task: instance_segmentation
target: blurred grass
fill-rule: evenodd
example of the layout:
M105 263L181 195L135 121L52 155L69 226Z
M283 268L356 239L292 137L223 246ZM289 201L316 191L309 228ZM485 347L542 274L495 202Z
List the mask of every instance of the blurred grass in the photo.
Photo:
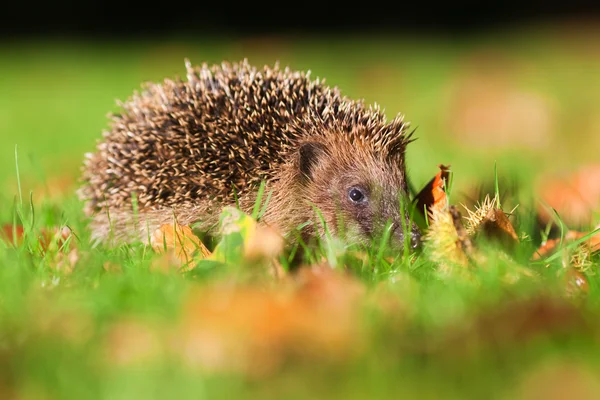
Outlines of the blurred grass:
M234 268L189 275L156 272L157 255L140 245L109 249L87 245L89 234L70 185L76 177L84 152L91 151L107 123L106 112L116 110L115 99L125 99L143 82L184 75L183 58L196 63L247 58L255 65L279 63L307 71L342 89L346 95L382 105L390 118L400 111L417 127L417 141L408 148L408 167L415 187L420 188L437 172L437 163L452 164L454 175L453 203L480 182L493 184L495 159L501 179L518 180L519 200L527 203L535 178L597 160L600 141L600 69L599 32L567 27L539 27L462 39L369 37L210 39L172 38L154 42L88 42L66 41L13 42L0 45L0 221L12 223L17 192L14 153L18 148L27 230L68 224L78 236L79 261L73 273L57 270L56 254L38 255L37 239L30 234L16 249L0 240L0 398L249 398L298 398L321 397L375 398L393 396L433 398L531 398L546 385L565 386L569 395L597 384L589 375L599 371L597 344L598 280L595 271L589 272L590 295L579 303L547 308L535 313L536 296L558 297L565 290L560 259L547 266L531 267L545 279L506 284L505 278L527 264L529 253L517 254L516 261L500 257L490 248L489 265L475 272L472 281L458 274L441 277L427 260L354 270L374 298L379 288L388 289L393 296L374 307L365 299L365 312L356 321L367 344L357 356L339 363L318 359L286 364L266 381L235 373L213 374L189 368L173 355L153 357L135 356L138 345L184 321L188 295L222 280L226 282L249 279ZM501 144L485 135L496 127L475 124L475 136L460 131L472 121L456 115L483 102L489 92L500 105L489 120L498 123L498 110L511 110L521 119L521 108L504 105L503 101L534 95L545 100L532 106L532 113L540 112L550 125L534 125L540 140L529 141L520 133ZM500 345L488 336L521 319L534 320L540 313L564 326L566 331L519 336ZM66 196L57 198L35 197L44 182L49 186L65 185ZM518 229L532 236L535 232L534 216L522 213ZM492 319L491 333L480 329L486 316L506 307L506 315ZM27 202L30 189L34 190L35 220L30 229ZM588 331L568 318L581 313L592 322ZM110 352L116 347L116 358L133 350L133 362L115 362ZM377 307L392 301L392 317ZM450 335L456 327L468 330L456 340ZM511 308L505 300L524 300ZM106 271L118 265L120 274ZM150 348L170 347L170 341ZM528 251L536 245L524 242Z

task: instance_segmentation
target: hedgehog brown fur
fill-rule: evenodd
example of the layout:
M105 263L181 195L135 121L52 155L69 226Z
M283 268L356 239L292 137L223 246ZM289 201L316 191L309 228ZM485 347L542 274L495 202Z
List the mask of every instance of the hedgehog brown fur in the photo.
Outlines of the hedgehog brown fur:
M320 209L334 234L341 229L340 214L350 221L347 228L351 234L360 238L372 235L386 220L392 220L397 231L405 217L399 214L398 195L407 195L404 158L405 148L411 137L401 115L388 123L382 111L376 106L366 108L362 102L344 98L337 88L330 88L318 79L310 80L309 73L295 72L277 65L258 70L246 62L194 68L186 61L188 82L167 80L160 84L147 84L143 92L137 93L121 105L122 111L113 117L111 130L106 132L95 153L87 155L79 195L86 203L85 212L94 216L92 227L94 238L104 240L112 234L120 238L129 237L133 229L146 235L148 230L176 218L183 224L198 222L205 229L214 224L221 206L234 203L237 195L241 209L252 209L258 184L263 180L273 195L263 220L287 233L314 216L313 205ZM336 190L342 184L355 185L373 205L353 202L349 207L344 188ZM139 214L135 219L131 200L135 192ZM318 234L318 229L309 227L303 229L309 236Z

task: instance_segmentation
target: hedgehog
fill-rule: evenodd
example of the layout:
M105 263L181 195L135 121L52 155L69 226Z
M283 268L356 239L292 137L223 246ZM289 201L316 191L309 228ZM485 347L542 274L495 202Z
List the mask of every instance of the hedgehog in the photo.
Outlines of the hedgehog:
M192 225L201 231L215 235L220 211L224 206L235 205L248 212L254 208L261 183L269 200L259 222L272 226L293 241L300 239L307 241L329 234L338 235L350 242L366 243L382 235L385 230L395 243L418 245L420 232L400 204L409 197L405 160L406 147L414 135L401 113L388 122L378 104L366 106L363 100L353 100L343 96L338 88L327 86L324 80L310 78L310 72L295 71L275 65L256 68L247 61L195 67L186 59L187 81L166 79L161 84L147 83L125 102L119 103L120 111L112 115L110 130L104 132L95 152L86 154L79 196L84 202L85 212L91 219L92 239L96 241L147 239L153 230L176 219L179 224Z

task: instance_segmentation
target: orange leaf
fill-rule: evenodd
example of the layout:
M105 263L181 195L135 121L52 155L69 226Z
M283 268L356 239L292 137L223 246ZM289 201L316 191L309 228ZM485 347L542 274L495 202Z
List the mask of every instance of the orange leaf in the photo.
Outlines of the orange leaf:
M450 166L441 164L437 167L441 168L439 173L423 188L415 198L419 212L423 213L426 208L429 213L434 209L441 210L447 208L447 198L445 188L447 186L450 172Z
M535 253L532 257L532 260L535 261L544 258L554 252L557 248L561 242L560 237L555 239L550 239L545 242L537 249ZM563 243L567 243L578 239L586 235L585 233L571 230L572 231L568 231L562 241Z
M173 224L164 224L154 231L151 237L151 244L153 249L158 253L163 253L165 250L172 251L177 259L182 262L187 263L191 260L194 253L198 250L202 257L207 257L210 253L197 236L194 234L189 226L183 226L175 223Z
M40 231L41 235L39 236L39 240L43 250L46 251L48 250L49 246L55 243L58 248L62 247L68 239L72 234L72 232L70 228L66 226L59 228L42 228Z
M567 176L544 178L540 182L538 191L543 202L557 211L561 218L568 225L585 225L589 223L593 217L593 213L598 210L598 204L600 204L600 165L596 164L592 164L582 168ZM539 207L540 217L544 223L553 220L553 215L545 205Z
M53 228L40 228L38 237L41 247L44 252L48 250L48 246L55 242L60 249L72 233L69 227L65 226L60 228L55 227ZM24 236L24 227L20 225L4 224L0 232L0 239L4 239L8 243L15 245L21 244ZM14 241L13 233L16 234L16 244Z
M10 244L17 245L21 243L24 233L24 228L19 225L8 224L3 225L0 233L0 237L8 243ZM16 238L16 243L14 242Z

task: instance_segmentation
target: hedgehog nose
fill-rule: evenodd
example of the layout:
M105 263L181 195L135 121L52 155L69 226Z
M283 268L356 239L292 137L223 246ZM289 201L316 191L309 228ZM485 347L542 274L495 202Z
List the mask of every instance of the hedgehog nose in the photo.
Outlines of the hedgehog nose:
M418 249L421 245L421 234L419 230L415 228L416 229L413 229L410 235L410 245L411 249L415 250Z

